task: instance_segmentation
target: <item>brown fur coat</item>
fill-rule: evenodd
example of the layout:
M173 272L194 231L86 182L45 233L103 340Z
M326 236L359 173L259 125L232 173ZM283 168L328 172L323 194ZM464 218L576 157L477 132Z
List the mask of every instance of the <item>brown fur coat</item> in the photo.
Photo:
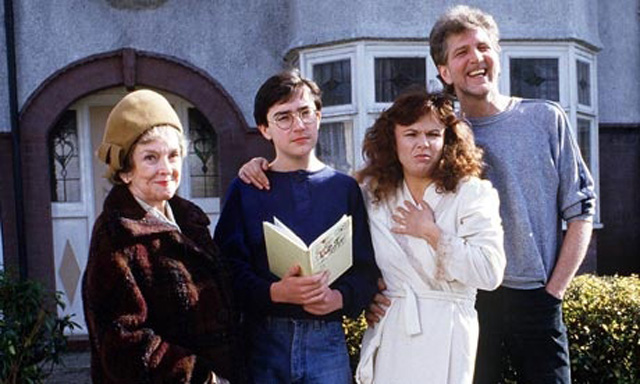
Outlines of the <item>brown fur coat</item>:
M94 225L88 262L83 280L84 313L90 336L92 357L92 377L94 383L204 383L211 370L235 383L243 381L240 351L236 329L237 320L231 297L230 279L226 267L222 262L207 227L209 221L205 214L191 202L175 196L169 202L182 233L146 213L125 186L115 186L106 199L103 212Z

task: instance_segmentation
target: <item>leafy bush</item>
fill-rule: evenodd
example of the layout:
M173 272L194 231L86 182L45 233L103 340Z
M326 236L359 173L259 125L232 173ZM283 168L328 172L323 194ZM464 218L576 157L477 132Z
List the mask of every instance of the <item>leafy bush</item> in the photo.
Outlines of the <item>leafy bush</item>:
M640 383L640 280L639 276L621 277L617 276L601 277L590 275L582 275L575 278L568 289L563 302L564 318L568 329L573 382L584 384L623 384ZM352 369L357 366L362 336L367 326L363 316L354 321L347 319L343 322ZM507 366L504 373L504 382L515 383L515 376L511 367Z
M564 314L569 333L570 351L572 366L572 378L574 382L587 384L598 383L612 383L623 384L640 382L640 280L639 276L621 277L617 276L605 277L598 277L591 275L582 275L574 279L566 295L564 302Z
M33 281L17 281L4 272L0 271L0 384L29 383L42 383L51 373L53 367L61 362L62 353L66 348L66 341L65 330L77 327L69 315L62 318L58 317L55 310L58 306L64 308L59 293L53 294L47 293L41 284Z
M351 369L354 374L359 360L359 358L362 338L367 327L367 324L363 313L356 319L350 319L345 317L343 321L343 326L345 333L347 347L349 355Z

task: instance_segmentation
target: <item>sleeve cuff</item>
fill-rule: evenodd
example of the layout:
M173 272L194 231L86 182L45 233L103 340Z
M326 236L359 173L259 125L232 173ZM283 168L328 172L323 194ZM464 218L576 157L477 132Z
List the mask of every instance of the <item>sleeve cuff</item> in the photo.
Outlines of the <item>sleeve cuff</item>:
M350 295L351 290L349 286L345 284L339 284L341 285L336 285L334 289L338 290L341 294L343 303L342 312L349 317L354 317L354 314L352 312L352 304L351 293Z
M595 215L595 200L591 199L585 199L563 210L562 215L564 220L569 222L577 220L585 220L590 218Z
M454 243L455 239L454 236L444 232L441 232L436 251L436 269L435 278L438 280L450 281L452 278L448 272L451 261L454 256Z

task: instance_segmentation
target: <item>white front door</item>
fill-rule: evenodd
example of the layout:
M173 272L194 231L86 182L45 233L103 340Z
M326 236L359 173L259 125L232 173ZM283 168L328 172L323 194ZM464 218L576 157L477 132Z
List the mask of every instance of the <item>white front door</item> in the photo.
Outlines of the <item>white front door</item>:
M56 290L62 292L65 309L60 311L60 315L73 314L73 320L82 326L74 334L86 334L81 294L81 280L87 261L91 231L96 218L101 213L104 200L112 185L103 177L107 167L94 156L102 139L107 116L113 107L127 92L119 88L100 92L78 101L66 112L52 132L49 144L53 184L52 189L53 200L52 205L53 237L56 283ZM182 182L178 194L196 203L205 211L212 221L211 230L215 227L220 209L218 168L216 136L208 122L187 102L175 96L164 94L178 112L189 140L189 152L184 162Z

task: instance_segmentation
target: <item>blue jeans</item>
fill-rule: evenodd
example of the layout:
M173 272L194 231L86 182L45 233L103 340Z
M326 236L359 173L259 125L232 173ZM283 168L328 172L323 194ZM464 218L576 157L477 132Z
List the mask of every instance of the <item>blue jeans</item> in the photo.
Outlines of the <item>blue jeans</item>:
M254 383L259 384L313 383L350 384L352 380L344 332L340 321L303 320L268 317L262 322L249 324L250 349L249 364Z
M492 292L478 291L476 305L480 327L480 332L474 379L474 384L500 384L504 361L507 355L516 372L518 384L571 384L567 331L562 316L562 301L548 294L544 288L529 290L518 290L501 287Z

